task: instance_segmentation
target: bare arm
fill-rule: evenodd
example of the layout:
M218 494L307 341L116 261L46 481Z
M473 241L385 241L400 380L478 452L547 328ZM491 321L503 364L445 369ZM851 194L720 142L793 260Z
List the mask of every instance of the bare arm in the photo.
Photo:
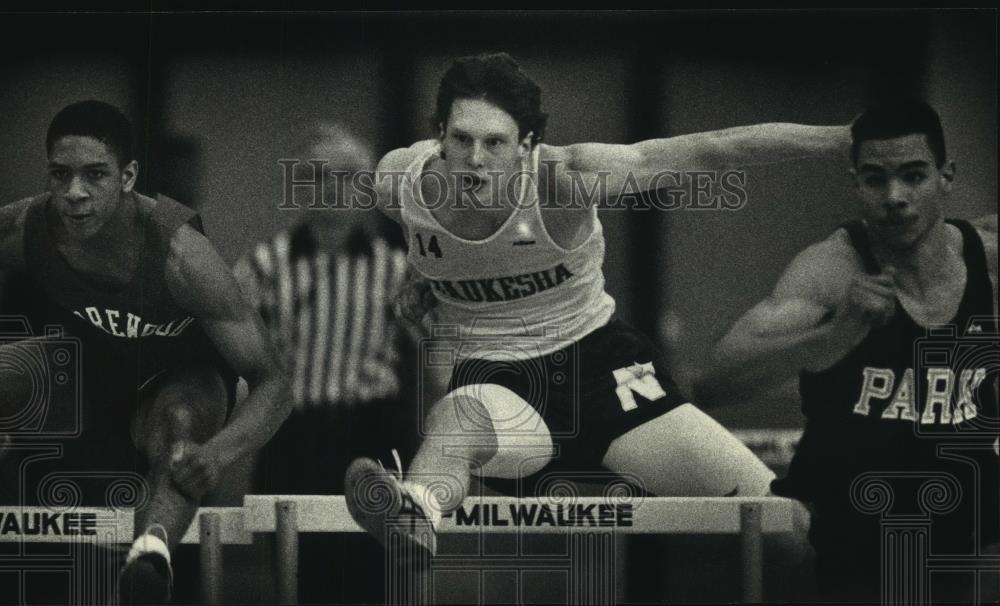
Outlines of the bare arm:
M247 381L250 394L234 411L229 423L204 445L225 466L242 457L253 453L267 442L291 412L293 404L286 377L270 345L260 317L245 299L232 273L207 239L189 226L182 226L174 236L167 264L167 283L178 304L198 319L220 353L237 373Z
M23 200L0 207L0 269L10 269L21 270L25 269L24 248L24 229L29 200Z
M671 185L671 181L665 179L665 172L682 173L694 171L723 171L753 165L783 162L802 158L845 155L851 142L847 126L811 126L781 123L768 123L643 141L628 145L581 143L559 148L549 147L543 158L554 163L559 190L564 191L570 187L591 189L595 184L612 192L621 192L626 186L643 191Z
M994 315L1000 315L998 309L998 217L996 214L981 217L971 222L978 232L983 242L986 256L987 268L992 286L993 290L993 295Z
M253 262L251 255L253 253L248 253L237 260L232 269L233 275L245 299L254 309L258 309L260 304L262 287L252 267Z
M984 245L987 268L993 291L993 317L1000 317L998 309L998 217L995 213L981 217L971 222L977 230ZM1000 377L994 377L994 392L1000 392ZM1000 439L999 437L996 448L1000 449Z
M893 311L894 295L889 278L866 275L848 255L852 252L836 233L832 238L801 252L785 271L772 295L748 311L717 344L706 371L695 383L695 399L700 405L708 407L750 400L771 390L804 370L815 372L831 367L865 337L872 326L887 319Z

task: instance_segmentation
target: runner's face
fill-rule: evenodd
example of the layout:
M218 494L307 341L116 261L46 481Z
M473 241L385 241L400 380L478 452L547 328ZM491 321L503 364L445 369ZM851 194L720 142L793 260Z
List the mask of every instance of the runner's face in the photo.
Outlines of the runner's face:
M505 185L507 178L515 175L521 168L521 161L530 151L530 134L521 141L517 123L509 114L492 103L479 99L456 99L453 103L448 119L441 135L441 144L448 172L458 178L459 191L486 201Z
M66 233L72 239L80 241L90 239L103 228L118 209L124 194L131 192L137 172L136 163L132 161L124 167L119 167L119 160L106 144L92 137L86 136L68 135L56 140L49 156L48 185L54 207Z
M897 250L908 250L919 242L941 218L941 207L950 190L954 172L954 165L948 161L939 169L923 134L913 134L891 139L863 141L860 145L856 167L853 172L856 188L860 197L863 217L873 235L890 248Z

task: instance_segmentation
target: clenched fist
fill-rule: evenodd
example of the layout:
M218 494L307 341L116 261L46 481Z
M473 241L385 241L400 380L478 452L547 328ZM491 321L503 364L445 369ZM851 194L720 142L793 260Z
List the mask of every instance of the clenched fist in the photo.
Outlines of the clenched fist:
M412 268L408 268L407 273L399 290L394 299L394 311L397 317L405 321L419 333L426 333L425 326L429 320L424 320L438 304L437 299L428 280L416 273Z
M855 276L846 291L843 301L834 310L830 320L832 329L846 347L845 352L861 343L872 329L886 324L895 314L896 298L895 271L890 267L878 275L864 274Z
M174 443L171 452L170 467L172 480L181 492L191 498L199 498L216 487L221 475L221 464L213 451L204 445L200 445L190 441L179 441Z
M199 498L216 486L221 474L221 464L217 455L207 444L199 444L191 440L192 412L186 408L178 406L169 411L170 454L169 465L171 480L184 495L190 498Z

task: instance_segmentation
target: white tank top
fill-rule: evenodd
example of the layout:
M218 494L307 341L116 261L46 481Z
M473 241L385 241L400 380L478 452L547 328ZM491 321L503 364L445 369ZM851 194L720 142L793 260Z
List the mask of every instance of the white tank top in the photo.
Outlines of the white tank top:
M603 231L594 206L593 229L585 241L572 249L562 248L551 239L543 223L537 195L537 178L523 179L520 199L511 215L493 235L481 240L469 240L455 236L438 222L421 198L420 177L428 160L441 151L434 145L411 162L400 191L401 215L409 240L408 262L431 283L438 303L435 334L440 338L456 338L459 343L456 359L477 358L496 360L525 359L553 353L608 323L614 311L616 302L604 290L603 262L605 249ZM538 154L537 146L528 159L532 177L537 176Z

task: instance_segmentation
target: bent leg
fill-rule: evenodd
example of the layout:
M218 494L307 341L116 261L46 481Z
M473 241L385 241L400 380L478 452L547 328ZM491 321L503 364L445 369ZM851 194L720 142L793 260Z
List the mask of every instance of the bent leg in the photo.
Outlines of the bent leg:
M647 491L659 496L744 496L751 497L771 495L770 484L776 475L737 438L706 414L691 404L684 404L623 434L611 444L602 463L611 470L637 479ZM807 538L809 513L803 504L794 500L794 523L792 532L769 535L767 542L769 555L782 569L802 572L812 562L813 552ZM797 579L783 584L793 597L812 596L812 586ZM809 574L799 574L801 578L809 578Z
M603 460L603 465L615 472L628 474L639 479L647 491L660 496L761 496L769 494L771 481L776 475L741 442L712 418L691 404L684 404L638 426L617 438L611 443Z
M553 446L547 427L537 412L522 398L507 388L492 384L476 384L459 388L449 393L431 409L425 422L424 438L405 479L428 487L445 513L457 508L468 494L471 474L508 478L524 477L538 471L552 458Z
M227 386L218 371L210 367L193 367L173 370L157 378L143 389L143 397L133 425L133 437L139 450L147 457L150 465L149 481L150 501L146 507L138 513L135 527L137 535L144 533L151 525L161 525L166 530L168 547L172 551L179 542L197 511L199 500L196 496L182 494L172 482L170 474L170 454L173 441L184 436L174 436L175 415L180 414L188 418L189 435L185 438L199 444L205 442L221 429L225 421L229 396Z

